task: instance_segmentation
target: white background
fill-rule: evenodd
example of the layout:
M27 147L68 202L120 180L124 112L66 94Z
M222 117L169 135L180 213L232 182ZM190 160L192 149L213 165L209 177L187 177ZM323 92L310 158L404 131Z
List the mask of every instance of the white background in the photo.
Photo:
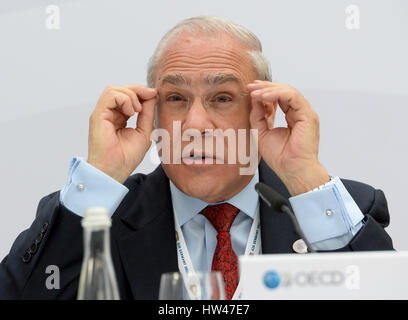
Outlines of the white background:
M222 1L218 0L196 1L187 0L157 1L46 0L1 0L0 5L0 195L1 199L0 248L0 259L6 255L18 234L32 223L40 198L64 186L69 163L73 156L87 157L88 118L100 94L107 85L145 84L147 62L161 36L178 21L195 15L216 15L226 17L252 30L262 41L265 54L271 63L274 81L288 83L299 89L319 113L321 120L320 159L330 174L365 182L384 191L387 195L391 217L391 225L387 229L397 249L408 250L406 198L408 151L407 145L408 49L408 1L271 1ZM348 30L345 26L346 15L345 10L352 3L360 8L360 30ZM60 7L60 30L46 29L46 7L53 4ZM137 171L150 172L155 165L146 158ZM277 124L282 124L281 114Z

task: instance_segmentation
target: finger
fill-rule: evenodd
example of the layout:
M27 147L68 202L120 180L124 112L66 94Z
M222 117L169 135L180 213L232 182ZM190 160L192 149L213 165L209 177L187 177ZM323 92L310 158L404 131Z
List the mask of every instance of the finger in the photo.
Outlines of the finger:
M146 137L146 138L150 140L150 135L153 129L154 125L155 113L155 109L157 101L158 100L154 98L146 101L142 104L142 108L141 112L139 112L136 125L138 130L140 130Z
M131 99L133 107L135 112L140 112L142 108L141 104L138 98L136 93L128 88L124 86L125 87L117 87L116 91L118 91L127 94Z
M285 89L280 87L273 88L269 87L251 92L251 97L258 100L262 101L264 103L272 103L276 101L278 102L281 109L285 113L291 108L301 111L302 109L306 112L308 108L308 103L305 101L300 102L296 93L292 90Z
M278 107L278 103L276 102L271 103L264 104L265 106L265 119L269 130L272 130L274 126L274 122L277 108Z
M117 107L117 109L123 113L125 115L129 117L132 117L135 113L131 99L128 95L121 92L116 91L113 95L114 102Z
M266 87L266 86L261 84L251 83L252 84L248 84L247 87L249 92L252 93L253 91L260 90Z
M287 86L287 85L279 83L273 82L256 80L256 82L249 83L248 82L247 87L249 91L257 90L270 87L282 87Z
M139 85L126 85L125 87L131 90L136 93L139 99L139 101L143 102L143 101L152 99L153 98L157 95L157 89Z
M128 121L129 117L125 115L120 111L115 109L112 110L113 114L113 118L111 122L112 122L115 128L116 129L125 128L127 124L127 119Z
M259 89L251 92L250 94L251 98L262 103L262 104L267 105L273 104L278 101L279 97L280 96L276 94L274 95L266 95L266 93L274 92L278 92L275 90L276 91L271 91L274 89L270 88L262 88L264 89Z
M280 107L284 113L288 112L289 108L292 108L296 110L304 109L302 105L297 103L296 103L294 94L292 92L283 90L275 89L270 89L263 92L262 91L261 97L262 101L266 102L265 103L278 101Z
M107 111L108 109L108 112L93 112L89 120L90 122L90 127L99 128L101 128L101 124L104 122L100 120L106 120L113 124L113 125L116 130L122 128L126 127L129 116L125 115L122 110L120 110L118 106L117 108L111 108L104 110Z
M252 129L254 129L258 130L258 134L260 137L267 131L268 127L265 117L265 107L262 102L258 100L252 99L252 108L250 114L250 124Z
M283 91L281 92L288 91L288 92L293 91L289 87L280 85L274 85L270 84L272 85L255 87L254 88L250 93L251 96L258 96L264 93L274 91Z

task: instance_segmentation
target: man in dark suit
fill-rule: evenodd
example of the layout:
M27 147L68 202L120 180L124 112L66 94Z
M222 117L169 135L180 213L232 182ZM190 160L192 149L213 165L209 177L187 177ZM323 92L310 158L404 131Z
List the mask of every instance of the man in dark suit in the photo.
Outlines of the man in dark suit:
M392 241L384 230L390 221L383 192L362 183L330 177L318 160L319 126L318 116L309 103L296 89L288 85L271 82L268 64L262 54L259 40L247 29L223 19L212 17L198 17L183 21L167 33L160 42L149 64L148 87L136 85L107 87L101 96L90 119L88 160L74 159L71 164L68 181L63 189L42 199L39 204L36 218L30 228L19 235L0 267L0 298L19 299L76 299L83 252L82 231L80 222L86 208L92 206L105 206L112 216L111 251L121 298L154 299L158 297L159 281L162 273L182 269L183 264L176 249L176 230L180 231L186 247L187 268L198 271L219 270L223 275L228 300L237 297L238 272L237 256L251 253L248 245L259 220L260 236L255 254L298 252L299 237L287 216L274 211L260 201L252 186L259 181L266 183L289 199L302 229L314 248L319 251L392 250ZM141 162L150 146L152 133L161 137L161 165L149 175L138 174L128 177ZM57 266L60 271L58 288L49 289L45 284L49 265ZM285 114L288 128L273 128L273 122L278 105ZM136 129L126 127L126 121L138 112ZM220 132L225 134L221 140L216 140Z

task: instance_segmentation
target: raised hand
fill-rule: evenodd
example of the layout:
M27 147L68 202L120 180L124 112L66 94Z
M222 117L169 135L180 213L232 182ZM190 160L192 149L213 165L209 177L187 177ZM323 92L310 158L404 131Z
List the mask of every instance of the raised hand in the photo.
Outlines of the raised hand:
M329 181L330 179L326 171L319 162L318 157L319 133L319 119L317 114L309 103L298 90L288 85L284 84L256 80L248 85L252 101L252 108L250 116L251 128L258 130L259 144L259 151L263 159L277 174L285 184L292 196L307 192L320 185ZM278 105L285 114L287 128L274 128L274 119Z
M143 86L137 85L129 85L127 86L108 86L102 94L90 118L89 125L88 152L88 162L92 165L118 181L122 184L143 159L151 144L150 137L153 128L157 90ZM136 128L126 128L127 120L137 112L138 114Z

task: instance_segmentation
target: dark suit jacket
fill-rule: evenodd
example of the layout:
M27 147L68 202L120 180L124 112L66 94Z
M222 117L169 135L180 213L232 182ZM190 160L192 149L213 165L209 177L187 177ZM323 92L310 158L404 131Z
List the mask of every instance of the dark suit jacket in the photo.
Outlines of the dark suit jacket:
M112 258L122 299L157 299L161 273L178 270L173 213L168 179L160 165L155 171L148 175L138 174L129 177L125 184L130 190L112 217L111 240ZM0 266L0 299L76 299L83 252L83 231L80 224L81 218L61 205L59 201L59 191L45 197L40 201L35 220L28 230L23 231L14 242L9 254L5 257ZM347 189L365 215L365 225L342 251L373 250L392 250L392 240L384 230L390 221L386 200L383 192L361 183L348 180L342 180ZM292 243L299 238L288 216L274 211L261 202L260 209L262 244L262 253L292 253ZM288 199L289 193L279 178L262 160L259 167L260 180L271 186ZM47 289L45 284L48 276L45 269L50 265L57 265L60 270L60 289Z

